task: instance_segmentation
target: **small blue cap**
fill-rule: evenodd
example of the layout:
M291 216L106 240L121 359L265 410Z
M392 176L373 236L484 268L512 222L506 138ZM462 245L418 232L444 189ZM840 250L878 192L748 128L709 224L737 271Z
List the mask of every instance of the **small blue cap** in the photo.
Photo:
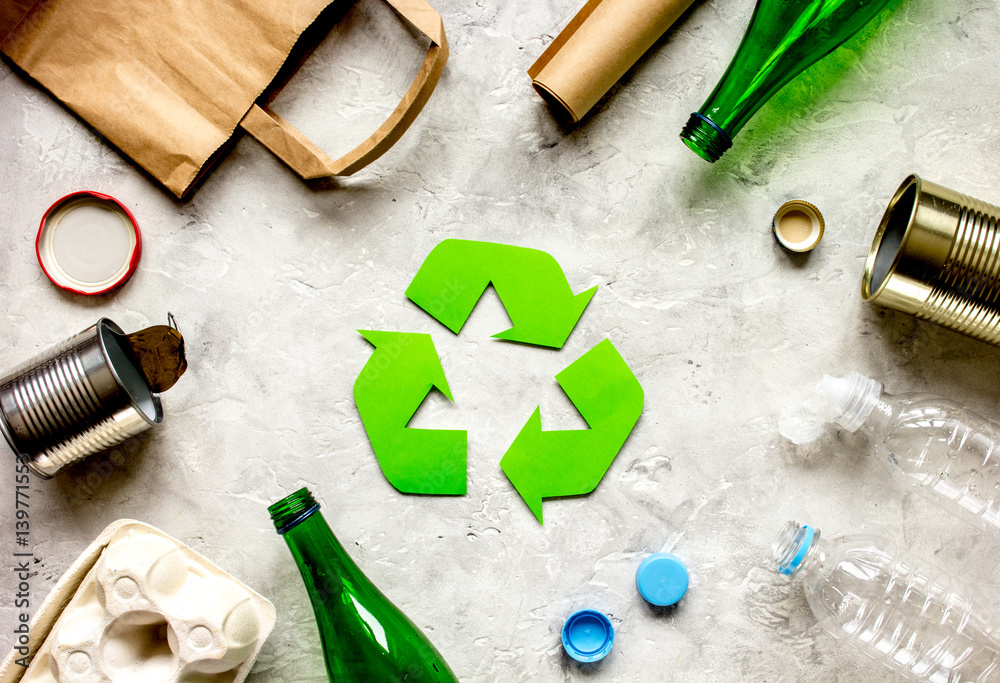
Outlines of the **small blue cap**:
M655 606L668 606L677 603L685 594L689 585L689 577L686 567L679 558L672 554L666 553L654 553L647 557L640 565L636 573L636 586L643 598Z
M614 640L614 629L609 619L601 613L594 610L582 610L573 614L566 620L562 632L562 641L565 651L576 661L587 663L603 659L611 650Z

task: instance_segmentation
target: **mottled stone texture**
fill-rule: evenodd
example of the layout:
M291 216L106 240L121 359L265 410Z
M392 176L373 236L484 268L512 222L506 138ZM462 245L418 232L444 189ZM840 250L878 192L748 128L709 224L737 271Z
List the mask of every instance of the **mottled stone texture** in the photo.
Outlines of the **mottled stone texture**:
M453 54L422 116L393 150L355 178L307 186L252 139L242 139L190 202L177 203L67 111L6 65L0 66L0 232L0 367L7 367L108 315L130 332L174 313L188 341L190 371L164 398L165 424L30 491L36 604L97 532L115 518L132 517L156 525L195 548L273 600L280 619L249 680L260 683L322 680L323 664L312 614L291 557L268 523L266 504L305 484L323 501L325 516L364 571L430 636L463 680L883 681L890 673L817 628L799 587L778 576L769 563L771 537L787 518L809 521L828 534L864 530L890 536L995 598L998 543L890 483L858 437L832 433L807 451L781 443L776 414L825 372L865 371L896 391L928 390L953 397L988 415L1000 415L1000 350L861 301L860 274L878 219L896 186L910 171L985 200L1000 202L1000 16L990 0L900 0L872 27L782 91L754 118L722 161L710 166L686 149L676 135L724 71L753 9L750 0L700 1L577 128L561 128L531 88L525 71L577 8L576 0L482 2L439 0ZM503 452L539 402L545 428L579 428L580 419L554 382L554 374L606 336L612 340L646 388L645 413L598 489L587 497L546 502L544 527L537 523L497 466ZM492 240L547 250L563 265L574 291L600 286L574 334L560 353L490 340L507 322L491 291L456 338L402 296L426 253L444 237ZM469 429L469 495L453 498L402 496L382 477L352 401L352 384L371 352L357 327L433 333L457 403L432 395L413 424ZM422 47L376 0L362 0L277 99L275 107L332 154L363 138L395 103L417 67ZM38 218L62 194L86 188L114 194L134 211L146 240L138 273L118 294L88 299L61 293L42 276L32 249ZM659 613L644 604L634 587L634 571L644 555L667 544L688 563L692 587L679 608ZM618 630L613 652L597 667L580 667L563 656L558 633L567 614L585 606L607 612ZM826 238L810 256L791 257L768 233L772 211L791 197L811 201L826 214ZM4 470L0 554L14 552L13 459ZM12 642L14 576L0 570L0 644Z

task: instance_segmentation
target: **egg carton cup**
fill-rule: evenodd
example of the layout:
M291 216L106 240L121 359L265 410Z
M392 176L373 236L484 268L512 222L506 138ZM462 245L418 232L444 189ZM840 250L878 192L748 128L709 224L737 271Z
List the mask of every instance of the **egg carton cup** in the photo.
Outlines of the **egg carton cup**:
M110 524L71 566L43 602L32 621L28 646L33 656L27 669L15 663L22 655L14 649L0 667L0 683L239 683L246 678L260 649L276 623L276 613L272 603L187 546L154 527L127 518Z

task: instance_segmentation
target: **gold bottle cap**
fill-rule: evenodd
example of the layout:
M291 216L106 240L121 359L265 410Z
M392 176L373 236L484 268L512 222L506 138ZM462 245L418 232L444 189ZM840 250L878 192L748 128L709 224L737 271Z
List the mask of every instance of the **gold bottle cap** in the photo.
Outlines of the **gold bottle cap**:
M824 232L825 224L822 214L813 204L800 200L791 200L781 205L775 214L772 223L772 231L777 242L785 249L794 252L806 252L812 250L821 240Z

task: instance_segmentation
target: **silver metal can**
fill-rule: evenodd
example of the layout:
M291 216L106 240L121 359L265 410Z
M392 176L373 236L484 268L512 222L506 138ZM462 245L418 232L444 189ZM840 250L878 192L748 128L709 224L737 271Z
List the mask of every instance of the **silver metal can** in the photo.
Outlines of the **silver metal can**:
M152 392L142 374L126 353L127 343L122 329L109 319L102 318L94 325L23 364L0 380L0 431L17 456L41 477L49 478L69 464L116 445L162 421L163 413L158 394Z

